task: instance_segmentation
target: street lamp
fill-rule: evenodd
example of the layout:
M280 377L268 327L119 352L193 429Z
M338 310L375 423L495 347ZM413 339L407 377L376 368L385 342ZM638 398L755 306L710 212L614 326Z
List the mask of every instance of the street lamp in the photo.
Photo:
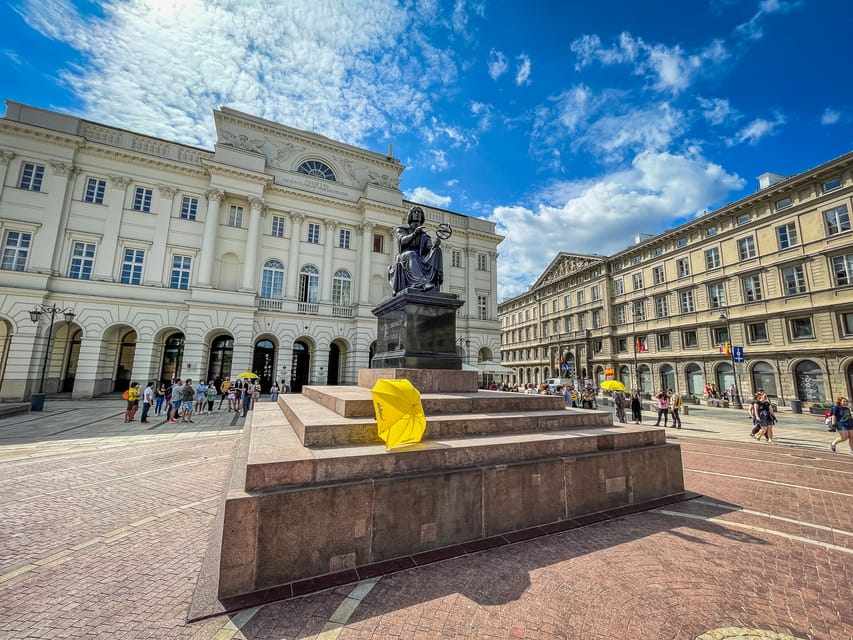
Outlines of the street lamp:
M460 337L456 339L456 343L461 346L465 345L465 362L470 365L469 348L471 343L470 339L464 337Z
M728 307L722 307L719 319L725 321L727 333L727 341L729 345L730 356L734 379L734 393L731 399L733 407L737 409L742 409L743 407L740 396L737 369L734 354L734 348L729 315Z
M60 314L64 316L65 324L70 324L75 316L72 308L60 308L53 305L49 307L40 303L34 307L29 313L31 321L36 324L39 322L42 315L49 315L50 319L47 340L45 346L45 350L38 393L31 394L31 411L42 411L44 406L44 382L52 338L53 328L55 317Z

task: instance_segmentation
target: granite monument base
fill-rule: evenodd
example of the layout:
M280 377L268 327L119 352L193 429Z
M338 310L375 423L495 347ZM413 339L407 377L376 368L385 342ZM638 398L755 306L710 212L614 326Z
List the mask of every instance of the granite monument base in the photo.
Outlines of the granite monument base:
M427 291L405 289L394 296L385 300L372 310L378 321L376 352L371 363L372 368L383 369L396 368L462 370L462 359L456 351L456 312L464 303L458 296L433 290Z

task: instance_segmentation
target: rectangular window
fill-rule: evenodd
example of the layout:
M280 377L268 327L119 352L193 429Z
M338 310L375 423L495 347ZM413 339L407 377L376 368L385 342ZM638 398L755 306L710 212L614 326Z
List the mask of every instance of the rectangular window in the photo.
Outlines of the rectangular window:
M543 317L547 315L548 311L547 303L541 303L541 316Z
M199 202L198 198L187 196L183 196L181 202L180 219L191 220L193 221L197 219L198 207Z
M170 279L170 288L185 290L189 288L189 284L192 258L189 256L174 255Z
M273 215L272 218L271 235L277 237L284 237L285 229L285 219L283 216L279 216Z
M141 187L136 187L135 189L132 209L141 212L150 212L153 193L152 189Z
M841 178L837 178L832 180L825 182L822 187L824 193L826 193L837 189L842 186L842 182Z
M791 336L793 340L814 338L814 333L811 318L796 318L791 320Z
M655 298L655 309L657 318L664 318L668 317L668 304L666 296L660 296Z
M803 266L799 265L786 267L781 270L784 294L787 296L794 295L806 292L806 285Z
M620 277L619 279L614 280L614 295L622 295L624 291L623 281Z
M705 236L707 237L711 237L716 235L718 231L716 227L710 227L705 230Z
M593 352L597 354L602 353L603 351L603 341L601 340L595 340L593 344Z
M737 225L741 225L746 224L750 222L751 218L750 214L746 213L739 216L738 215L737 221Z
M602 314L601 310L594 310L592 313L592 324L593 328L600 328L602 324Z
M87 180L84 196L84 201L90 203L103 204L106 186L106 181L101 179L91 178L90 176Z
M691 313L695 311L693 293L690 289L686 291L682 291L679 293L680 311L682 314L687 313Z
M320 240L320 223L308 223L307 242L314 244L319 244Z
M794 223L787 223L787 224L777 227L776 230L779 249L785 249L796 245L798 241L797 229Z
M548 337L549 333L549 326L547 322L543 322L542 327L542 337Z
M751 235L747 237L739 239L737 243L739 258L741 261L753 258L756 256L756 252L754 239Z
M137 285L141 284L142 272L144 261L144 251L137 249L125 249L123 259L120 279L120 283Z
M585 292L582 290L577 292L577 301L578 305L581 305L585 303Z
M847 312L845 313L841 313L839 318L841 326L841 331L843 336L848 337L853 336L853 312Z
M654 256L658 256L662 255L663 252L663 248L661 247L656 247L654 250Z
M642 273L636 273L632 275L633 290L639 290L643 288L643 280Z
M638 255L636 255L635 257L634 255L632 262L635 264L639 264L642 260L642 256Z
M615 262L614 269L617 273L623 269L623 264L621 261L616 263Z
M711 269L719 268L721 266L720 251L718 247L714 247L705 251L706 269L710 270Z
M689 258L685 257L677 261L677 272L679 278L686 277L690 275L690 269Z
M552 306L552 312L557 313L559 310L559 301L555 299L556 300L552 300L551 308Z
M451 249L451 266L457 268L461 268L461 250L455 249Z
M565 295L564 298L564 309L568 309L571 308L571 296L569 295Z
M665 284L665 272L663 266L657 266L653 268L653 274L654 284L656 285Z
M380 234L373 234L373 253L384 253L384 236Z
M633 317L633 321L643 321L646 319L645 306L645 301L638 301L633 303L632 309Z
M581 313L577 315L578 319L578 327L580 331L582 331L586 330L587 321L585 313Z
M688 241L687 238L681 238L677 240L677 247L682 248L686 246Z
M682 332L682 343L684 348L694 348L698 347L698 335L696 330L687 330Z
M776 211L788 208L792 206L792 201L790 197L786 197L775 202L775 207Z
M628 351L627 342L627 338L617 338L617 348L618 352L624 353Z
M710 308L721 308L726 306L726 301L725 288L723 283L718 283L708 286L709 304Z
M3 270L26 271L28 256L32 238L31 234L17 231L7 231L5 235L3 246L2 263L0 266Z
M719 347L724 347L725 343L730 341L729 335L726 327L718 327L712 329L712 336L713 344Z
M671 335L668 333L662 333L657 335L658 349L663 350L667 350L671 349Z
M842 256L832 257L832 265L834 280L836 286L843 286L853 284L853 254L848 254Z
M89 280L92 274L95 251L95 243L75 242L72 245L71 258L69 270L69 278L76 279Z
M748 325L748 332L750 343L764 343L769 342L766 323L761 322L759 323L752 323Z
M851 227L847 204L842 205L825 211L823 213L828 235L836 235L850 230Z
M751 275L741 278L743 287L744 299L747 302L755 302L763 299L760 278L758 275Z
M477 271L487 271L487 255L483 253L477 253Z
M573 320L571 316L565 318L565 331L569 333L573 331Z
M43 166L30 163L24 163L22 169L21 179L18 186L22 189L40 192L43 180L45 167Z
M242 228L243 222L244 209L242 206L234 205L230 205L226 225L237 228Z
M558 334L560 330L560 320L558 319L554 319L552 325L554 334Z
M347 229L341 229L339 232L339 247L345 249L349 249L351 240L351 231Z
M484 295L477 295L478 315L478 319L484 320L488 319L488 297Z
M600 285L594 285L591 289L591 297L592 301L597 301L601 299L601 289Z
M626 305L623 304L616 307L616 323L621 325L626 323Z

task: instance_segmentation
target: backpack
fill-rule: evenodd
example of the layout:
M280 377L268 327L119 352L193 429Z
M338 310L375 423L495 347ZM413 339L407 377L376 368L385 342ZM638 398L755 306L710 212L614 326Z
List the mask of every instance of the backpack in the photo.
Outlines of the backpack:
M122 398L125 400L129 400L129 390L125 390L122 395Z

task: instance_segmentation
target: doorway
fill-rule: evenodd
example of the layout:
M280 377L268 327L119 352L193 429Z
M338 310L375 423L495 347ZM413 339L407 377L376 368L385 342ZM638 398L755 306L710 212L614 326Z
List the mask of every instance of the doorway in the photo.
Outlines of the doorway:
M307 345L300 341L293 343L293 354L291 370L291 385L293 393L301 393L302 387L308 382L309 376L310 357Z
M274 378L274 372L275 348L272 342L266 338L257 342L254 349L252 368L251 371L258 375L262 393L268 393Z
M339 382L340 354L340 347L334 342L330 345L328 361L328 372L326 384L329 385L337 385Z
M133 363L135 352L137 334L133 330L124 334L121 340L116 371L114 378L114 383L113 392L119 392L128 389L131 378Z
M232 363L234 341L232 337L227 335L221 335L214 339L211 345L207 381L214 380L218 385L226 376L230 376Z
M164 352L160 376L160 382L168 385L175 379L181 377L181 369L184 345L184 334L180 333L174 333L167 338L164 348Z
M82 337L82 329L77 329L72 335L69 343L69 347L66 361L65 372L61 387L61 391L65 393L72 392L76 377L76 371L79 359Z

